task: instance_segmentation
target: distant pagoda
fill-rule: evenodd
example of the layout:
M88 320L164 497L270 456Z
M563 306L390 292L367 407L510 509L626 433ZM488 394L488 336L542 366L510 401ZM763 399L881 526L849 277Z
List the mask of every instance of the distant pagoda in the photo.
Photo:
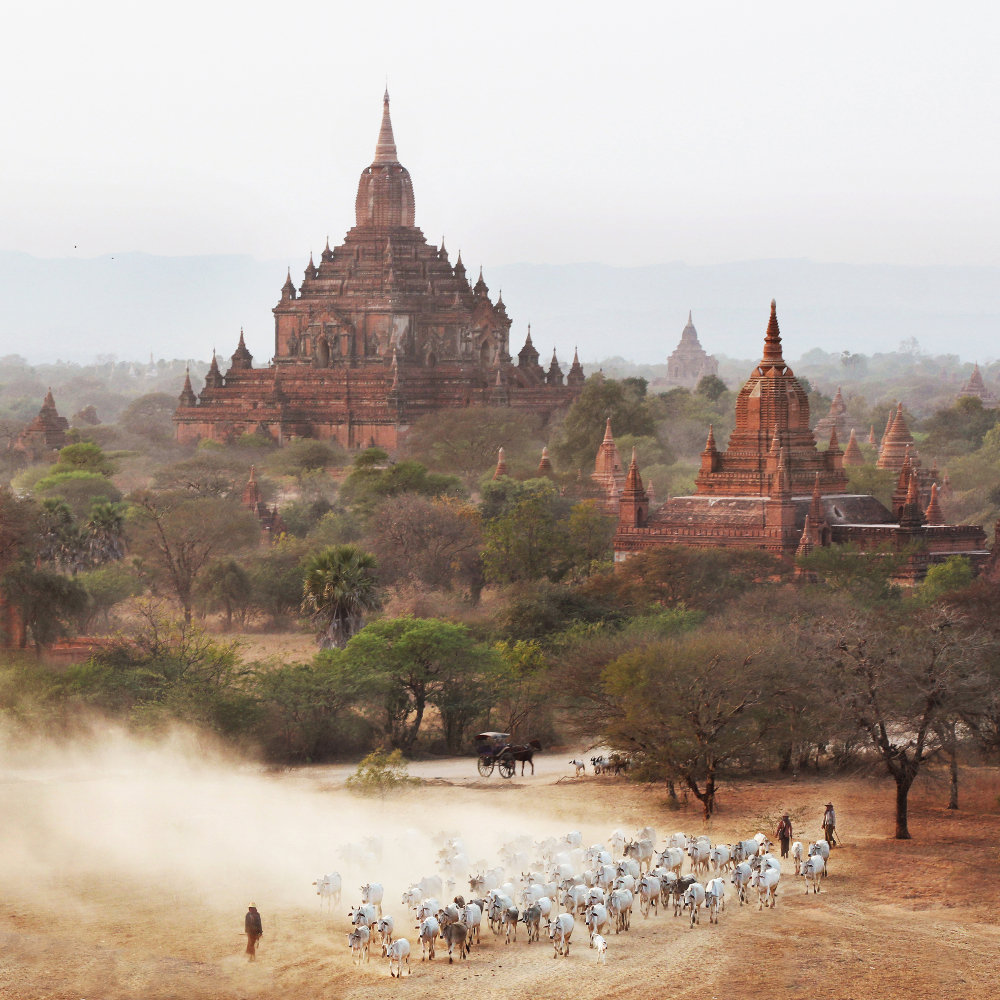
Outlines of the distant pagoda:
M699 341L696 329L692 321L692 315L690 311L688 321L682 332L680 342L667 361L668 371L666 378L661 378L654 381L654 387L674 388L679 387L694 389L703 377L718 374L718 361L705 351Z

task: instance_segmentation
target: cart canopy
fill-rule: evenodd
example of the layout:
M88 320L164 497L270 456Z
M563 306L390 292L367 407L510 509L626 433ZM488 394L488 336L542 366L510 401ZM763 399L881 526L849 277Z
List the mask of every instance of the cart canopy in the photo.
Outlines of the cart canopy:
M475 740L477 741L486 741L488 740L495 741L509 738L510 734L498 732L487 732L476 735Z

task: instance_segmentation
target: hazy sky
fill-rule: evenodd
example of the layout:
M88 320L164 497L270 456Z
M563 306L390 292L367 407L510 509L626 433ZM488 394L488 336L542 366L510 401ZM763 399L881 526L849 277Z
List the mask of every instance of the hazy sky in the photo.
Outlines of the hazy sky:
M0 247L53 257L135 250L174 255L243 252L262 258L297 258L350 227L358 175L373 155L387 76L399 155L414 179L418 223L433 242L445 234L450 251L462 249L468 266L515 262L693 263L804 256L823 261L1000 265L999 7L994 3L559 3L217 3L130 3L19 4L6 9L0 65Z

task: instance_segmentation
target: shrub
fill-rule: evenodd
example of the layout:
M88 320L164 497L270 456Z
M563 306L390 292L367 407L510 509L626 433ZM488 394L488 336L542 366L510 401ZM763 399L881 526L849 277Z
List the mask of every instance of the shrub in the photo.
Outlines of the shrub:
M400 750L389 751L385 749L378 749L367 755L359 764L355 772L346 781L347 788L356 794L368 797L377 796L383 800L390 794L400 791L409 786L420 784L419 779L409 777L406 763Z

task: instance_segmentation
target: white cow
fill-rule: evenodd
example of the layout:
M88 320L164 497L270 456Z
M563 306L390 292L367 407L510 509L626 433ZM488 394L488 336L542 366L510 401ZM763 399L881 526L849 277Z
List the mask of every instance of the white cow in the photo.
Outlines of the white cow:
M391 915L386 915L377 921L376 928L380 936L383 952L385 953L387 946L391 944L393 939L394 921Z
M746 891L751 882L754 873L749 862L743 861L735 866L732 872L731 882L736 888L741 907L746 901Z
M579 777L586 774L586 765L584 761L576 759L573 759L568 762L575 767L575 776Z
M384 894L383 886L378 883L370 883L361 887L362 899L362 904L370 904L376 907L380 918L382 915L382 902Z
M574 917L570 914L564 913L552 921L548 921L547 926L550 938L554 946L554 957L561 955L568 957L572 932L575 925Z
M585 916L585 922L591 933L591 947L593 947L593 937L603 931L607 932L610 926L608 910L604 904L596 903L588 906Z
M796 875L801 874L801 870L804 853L803 846L800 841L795 841L791 846L791 853Z
M416 886L412 886L402 895L402 904L416 911L422 900L422 893Z
M394 977L393 968L394 962L396 966L396 971L395 975L400 978L402 974L402 964L405 960L409 976L411 972L409 964L410 946L408 942L405 938L400 938L385 947L384 952L385 956L389 959L389 966L390 976Z
M710 918L710 923L718 923L720 910L724 912L725 906L725 887L724 880L720 878L716 878L709 881L705 887L706 899L706 903Z
M474 936L477 945L480 941L480 930L482 918L482 910L476 903L470 903L465 906L464 913L464 921L468 929L469 939L471 945Z
M339 907L341 900L342 880L339 873L335 872L322 876L313 883L317 888L317 893L320 897L320 901L321 907L325 898L329 908L334 901Z
M717 845L710 850L709 859L713 869L716 873L728 871L732 864L732 853L729 845Z
M693 882L685 891L682 897L682 909L691 909L690 926L693 926L696 922L700 924L700 908L704 904L706 897L705 887L697 882Z
M682 869L685 856L685 850L681 847L669 847L659 856L659 864L664 868L680 876Z
M702 871L707 872L709 869L709 860L712 848L710 842L706 840L699 839L698 841L691 842L688 846L688 853L691 863L691 872L697 874Z
M444 885L441 876L435 875L422 878L419 882L415 883L413 887L419 890L421 894L421 899L426 899L432 897L441 897Z
M425 919L419 928L419 934L422 952L422 961L426 960L434 960L436 940L439 934L439 925L437 920L432 916Z
M619 829L615 829L611 834L609 838L609 843L611 847L611 852L613 857L621 857L624 852L624 848L626 841L626 837L623 831Z
M638 885L640 908L644 918L648 919L650 908L654 910L655 914L661 891L661 884L658 877L648 874L641 879Z
M361 926L370 927L374 926L377 920L376 908L370 904L362 904L348 911L348 917L355 926Z
M624 848L624 852L626 856L635 860L639 864L640 873L644 864L648 870L652 868L652 861L654 850L654 842L650 839L644 839L639 841L627 843Z
M367 926L360 926L348 934L347 942L352 952L352 962L359 964L370 961L369 950L370 932Z
M827 865L830 855L830 849L829 844L824 838L808 845L808 856L818 855L822 857L824 862L823 877L827 877Z
M633 902L633 893L626 888L614 889L608 897L607 908L610 917L616 918L616 934L623 930L628 932L630 925L630 921Z
M776 893L781 873L769 867L762 867L762 869L754 874L751 883L758 891L758 910L763 909L765 905L774 908L776 901Z
M667 848L677 848L684 850L686 847L688 840L687 835L682 832L675 832L667 841Z
M820 883L821 877L825 868L825 863L821 855L817 854L806 859L802 865L800 874L806 879L806 894L809 894L809 883L812 883L813 893L820 893Z

